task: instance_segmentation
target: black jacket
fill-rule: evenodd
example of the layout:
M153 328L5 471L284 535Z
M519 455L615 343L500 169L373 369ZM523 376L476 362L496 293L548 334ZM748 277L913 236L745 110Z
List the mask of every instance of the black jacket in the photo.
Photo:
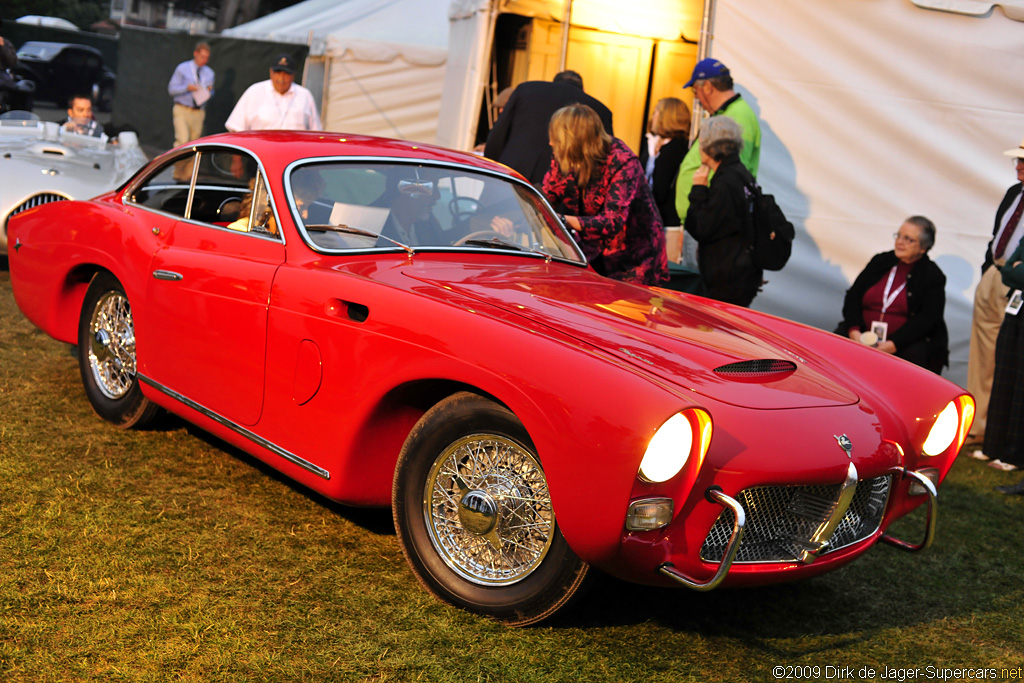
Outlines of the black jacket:
M925 254L914 266L908 275L906 290L908 313L907 322L888 337L896 345L898 357L900 351L923 339L928 344L928 368L938 373L943 367L948 365L948 333L944 318L946 278L941 269ZM863 317L863 298L866 292L886 275L899 262L893 250L875 255L846 292L843 308L843 320L835 332L847 336L850 328L868 329Z
M984 262L981 269L983 275L988 267L994 263L993 253L995 237L998 232L1004 214L1013 204L1015 199L1022 192L1022 183L1017 183L1009 188L999 206L995 217L992 240L988 243ZM1014 243L1007 246L1006 256L1013 252L1016 246Z
M672 139L663 145L656 158L652 176L652 190L664 226L681 226L682 222L676 211L675 202L675 183L681 163L690 147L686 136ZM640 163L646 168L648 153L646 139L641 145Z
M762 284L763 270L753 264L753 237L752 196L749 189L754 179L741 163L737 152L723 159L708 186L694 185L689 194L690 205L684 223L684 229L698 241L698 262L701 278L711 298L748 307Z
M569 84L540 81L527 81L516 87L489 134L483 155L511 167L527 178L530 182L539 187L550 165L552 152L549 144L548 125L553 114L562 107L576 103L588 105L596 111L609 135L614 136L612 125L612 113L606 106L577 87Z

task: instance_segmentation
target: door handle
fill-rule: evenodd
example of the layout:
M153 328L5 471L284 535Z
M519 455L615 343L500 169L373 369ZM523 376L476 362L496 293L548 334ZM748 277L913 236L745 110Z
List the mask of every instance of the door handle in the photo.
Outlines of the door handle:
M175 281L179 281L183 279L183 275L176 272L165 270L155 270L153 273L153 277L158 280Z

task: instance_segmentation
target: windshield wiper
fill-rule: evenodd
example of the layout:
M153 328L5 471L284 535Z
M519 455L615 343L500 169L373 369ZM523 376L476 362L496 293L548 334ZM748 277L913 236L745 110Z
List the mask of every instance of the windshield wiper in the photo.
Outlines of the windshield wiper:
M463 243L464 245L488 247L499 249L504 249L532 253L538 255L543 256L548 263L552 260L551 255L535 249L525 247L496 238L488 239L470 239Z
M415 254L414 249L410 246L393 239L382 234L375 233L364 229L341 224L334 225L330 224L311 224L305 226L306 229L325 230L374 238L382 238L401 248L411 255Z

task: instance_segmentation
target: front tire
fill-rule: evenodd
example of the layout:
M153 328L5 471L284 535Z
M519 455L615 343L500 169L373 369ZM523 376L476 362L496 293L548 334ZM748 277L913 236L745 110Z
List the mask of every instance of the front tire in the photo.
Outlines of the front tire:
M120 282L108 273L97 273L90 284L83 303L78 329L78 355L80 372L86 395L95 412L104 419L122 428L142 427L152 422L159 413L159 407L142 394L136 374L136 358L134 324L128 299Z
M509 410L479 395L459 392L431 408L414 427L399 457L393 488L393 514L400 544L415 575L430 592L446 602L515 626L525 626L548 618L578 593L588 575L589 566L572 552L557 526L544 473L534 447L523 425Z

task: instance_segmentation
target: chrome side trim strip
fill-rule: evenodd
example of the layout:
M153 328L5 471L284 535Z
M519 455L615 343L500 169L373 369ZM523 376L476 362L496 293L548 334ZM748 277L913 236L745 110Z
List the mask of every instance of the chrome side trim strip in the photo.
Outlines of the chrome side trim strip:
M913 544L885 534L881 535L880 540L900 549L912 552L922 551L928 549L932 543L934 538L937 513L937 491L932 481L925 476L917 472L900 468L896 468L905 477L909 477L924 488L928 495L927 506L928 506L924 539L920 544Z
M733 529L722 560L716 573L707 582L700 582L688 577L678 570L670 562L660 565L657 571L692 589L702 592L706 592L714 589L723 581L732 565L739 548L746 522L746 516L745 511L739 502L725 494L717 487L706 489L705 498L733 511L734 519Z
M298 466L326 480L330 480L331 476L330 472L276 445L260 436L186 397L141 374L136 374L138 378L163 393L222 425L293 464Z

